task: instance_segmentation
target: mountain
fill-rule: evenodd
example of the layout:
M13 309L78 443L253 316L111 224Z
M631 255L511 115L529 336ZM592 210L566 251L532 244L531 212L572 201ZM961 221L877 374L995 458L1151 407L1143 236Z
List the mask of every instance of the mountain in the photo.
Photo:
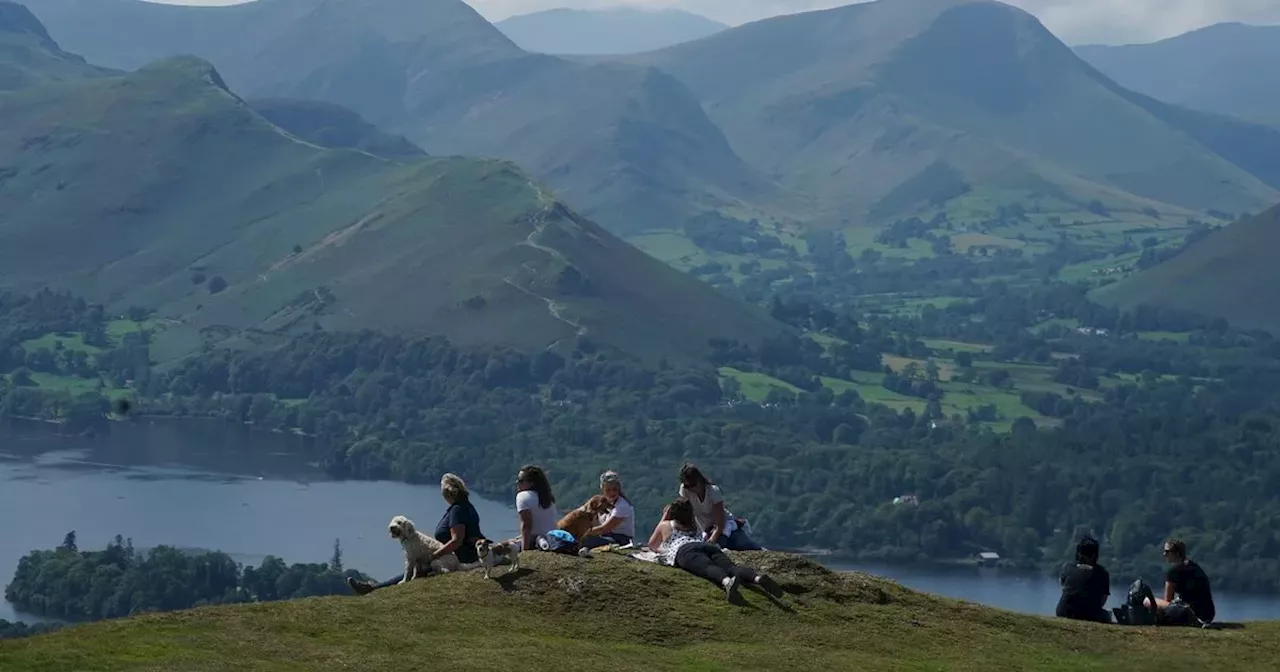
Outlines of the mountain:
M1096 292L1096 298L1104 303L1129 307L1144 304L1193 311L1202 314L1225 318L1236 327L1263 329L1280 334L1280 314L1272 297L1280 286L1280 271L1271 252L1280 245L1280 205L1265 212L1220 229L1174 258L1113 285L1106 286Z
M67 53L49 36L44 26L25 6L9 0L0 0L0 91L10 91L47 83L117 75L121 72L88 64L82 57ZM369 123L352 111L336 105L310 101L283 99L264 99L250 102L252 108L272 123L303 139L325 147L358 149L389 159L410 159L426 156L423 151L401 136L387 133Z
M1280 69L1280 26L1257 26L1225 22L1154 43L1120 46L1093 45L1076 47L1077 54L1121 85L1163 101L1192 108L1280 125L1280 81L1274 73Z
M40 83L105 75L108 71L87 64L84 59L64 52L49 35L45 28L25 6L6 1L0 2L0 91L9 91L24 88Z
M468 154L510 159L556 190L557 196L621 235L675 228L696 214L712 211L734 218L842 227L945 211L956 219L1012 202L1061 214L1066 221L1091 217L1088 211L1147 213L1179 221L1205 213L1255 211L1280 199L1280 129L1173 106L1123 88L1080 59L1028 13L990 0L888 0L768 19L646 54L568 59L524 52L459 0L264 0L227 7L179 7L128 0L27 0L57 38L101 65L127 69L148 58L190 50L213 61L234 89L250 98L306 99L345 105L380 127L405 136L432 155Z
M686 572L603 553L588 561L551 553L524 553L520 570L509 574L501 567L489 582L471 572L451 573L358 597L345 595L268 603L217 606L83 624L27 639L0 641L0 665L15 671L83 669L89 660L99 669L208 669L208 661L233 659L253 669L348 670L356 659L360 670L400 671L408 660L425 660L440 654L439 642L447 641L465 651L483 651L486 660L521 660L523 670L562 670L566 655L584 666L650 670L737 669L817 671L874 670L1130 670L1135 672L1204 670L1240 671L1269 669L1280 652L1280 626L1258 621L1214 632L1194 633L1182 628L1127 628L1017 614L923 594L867 574L829 572L810 560L774 552L758 552L733 557L773 576L785 591L776 601L756 589L741 589L741 606L726 604L723 591ZM601 619L621 601L628 605L628 618ZM441 604L450 605L448 618L439 617Z
M737 156L691 94L673 78L649 68L617 64L578 63L522 50L460 0L264 0L223 7L174 6L131 0L25 0L63 46L99 64L128 70L154 59L191 53L213 62L234 90L248 98L292 98L334 103L348 107L379 127L402 134L432 155L466 154L511 159L556 189L566 201L621 233L668 226L705 210L732 209L753 212L786 202L788 195Z
M593 10L555 9L514 16L496 23L497 28L521 48L531 52L554 54L624 54L645 52L701 38L725 30L728 26L696 14L669 8L652 10L630 7L616 7Z
M285 99L264 99L248 101L253 110L269 121L301 139L327 148L360 150L389 160L412 160L426 156L425 152L402 136L388 133L371 124L349 109L330 103Z
M948 202L958 196L996 200L1019 194L1085 204L1096 197L1109 207L1134 210L1151 206L1236 212L1280 200L1280 136L1274 129L1182 110L1124 89L1081 60L1027 12L988 0L883 0L828 10L772 18L720 32L708 38L621 60L668 71L694 92L740 156L792 188L808 190L846 217L880 220Z
M316 327L444 334L460 342L492 343L536 349L580 336L648 358L697 356L712 336L751 340L780 329L771 320L649 257L577 215L507 162L462 158L422 158L400 163L363 150L324 148L271 123L230 91L212 65L189 56L149 64L133 73L40 85L0 95L0 286L22 290L46 286L64 287L113 306L145 305L176 323L163 336L194 348L202 337L223 337L245 330L263 337Z

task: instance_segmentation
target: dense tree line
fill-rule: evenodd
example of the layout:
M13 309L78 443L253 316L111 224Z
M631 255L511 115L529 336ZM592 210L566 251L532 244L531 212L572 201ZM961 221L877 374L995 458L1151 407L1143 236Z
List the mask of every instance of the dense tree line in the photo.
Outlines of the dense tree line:
M744 403L720 385L714 368L646 368L626 358L601 352L529 355L501 349L461 349L442 340L317 332L269 354L219 352L189 361L158 381L170 395L147 402L147 412L208 414L280 429L297 428L329 439L324 463L336 475L431 482L445 469L462 473L481 493L507 498L516 468L529 461L547 464L566 502L586 498L602 468L621 468L642 516L652 517L674 490L674 470L685 459L698 460L724 487L736 514L747 515L772 545L828 546L856 556L916 560L958 557L988 548L1027 566L1056 564L1076 531L1086 527L1103 538L1116 571L1153 570L1158 542L1173 532L1186 537L1223 586L1278 589L1277 531L1280 509L1268 494L1280 486L1280 410L1275 404L1280 370L1257 350L1252 364L1214 382L1150 377L1102 391L1102 404L1047 395L1028 400L1063 421L1060 428L1039 430L1027 419L1017 421L1011 434L997 434L970 422L985 418L942 418L937 410L895 412L846 392L838 396L826 388L773 396L767 405ZM728 361L806 372L807 345L752 348L723 342L716 351ZM919 506L893 505L894 498L914 494Z
M168 611L208 605L289 599L349 592L346 577L366 578L357 572L342 569L339 548L330 564L296 564L289 566L277 557L268 556L259 567L241 566L224 553L213 551L188 552L162 545L144 553L133 548L132 542L118 537L102 551L79 551L72 532L56 550L33 551L22 558L11 583L5 587L5 598L21 610L42 616L73 621L107 619L154 611Z
M986 549L1028 566L1057 564L1081 528L1101 536L1114 572L1155 571L1158 543L1170 533L1184 536L1221 585L1280 590L1275 487L1280 485L1280 347L1264 334L1238 332L1222 321L1149 308L1125 313L1091 303L1082 287L1060 283L1016 289L998 281L975 286L972 296L944 308L925 307L916 316L872 314L798 294L773 302L771 312L797 332L756 344L715 341L708 366L650 367L602 348L584 347L564 354L454 345L445 340L366 333L310 332L271 352L208 351L144 382L141 413L211 416L273 430L306 432L323 438L322 463L336 476L432 482L445 470L461 473L483 495L508 498L517 467L532 461L548 466L563 502L582 500L595 489L597 473L606 468L620 469L645 524L675 492L675 469L686 459L697 460L724 488L734 512L747 517L772 546L826 546L859 557L920 560L962 557ZM1101 373L1133 373L1132 383L1099 387L1100 404L1046 392L1021 392L1025 405L1062 422L1060 427L1037 430L1031 420L1013 418L1013 432L999 435L977 424L996 419L995 407L977 407L965 417L943 418L930 375L883 375L886 387L926 399L924 412L898 411L823 387L819 377L882 370L881 352L926 359L925 337L991 344L990 352L956 354L960 375L979 375L973 360L1051 363L1060 382L1087 389ZM775 392L765 404L748 403L716 370L722 366L765 372L796 385L801 394ZM1136 341L1133 334L1147 329L1187 333L1187 343ZM1057 319L1110 330L1106 336L1080 334L1068 326L1038 328ZM24 402L39 391L9 386L4 404ZM980 374L992 386L1006 385L996 368ZM830 336L826 345L799 335L803 330Z
M4 619L0 619L0 640L7 639L14 639L42 634L53 631L63 626L56 623L43 623L29 624L22 622L11 622Z

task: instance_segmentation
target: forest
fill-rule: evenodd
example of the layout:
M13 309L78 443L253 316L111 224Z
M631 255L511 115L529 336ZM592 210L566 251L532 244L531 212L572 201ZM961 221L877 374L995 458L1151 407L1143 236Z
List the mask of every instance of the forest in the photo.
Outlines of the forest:
M460 348L443 339L315 331L268 352L213 350L135 382L134 414L215 417L271 430L303 432L323 438L321 461L334 476L432 482L445 470L461 473L480 494L509 498L517 468L530 462L547 466L561 501L579 501L592 493L600 470L619 469L646 525L676 491L676 471L684 460L696 460L724 489L735 514L747 516L766 542L775 547L824 546L851 557L919 561L949 560L992 549L1020 567L1051 567L1066 557L1076 535L1086 530L1104 539L1104 558L1117 576L1158 571L1160 542L1170 535L1182 535L1221 587L1280 591L1280 507L1271 496L1280 485L1280 406L1280 348L1268 334L1238 332L1222 321L1154 309L1122 313L1089 302L1082 288L1064 284L1019 288L996 281L966 300L909 314L872 314L796 296L774 301L772 311L796 332L758 344L714 342L706 365L651 367L580 338L571 352L524 353L502 348ZM1026 416L978 404L964 413L948 412L953 381L966 380L1013 396ZM39 411L77 402L65 392L6 384L2 408ZM918 406L874 402L869 387L833 390L831 381L868 375L918 401ZM749 400L724 367L794 385L795 393L775 387L764 401ZM1017 387L1006 372L1035 364L1052 376L1048 387ZM982 350L940 359L932 340L942 337L986 344ZM1105 339L1055 325L1065 318L1113 330ZM1136 332L1157 329L1182 332L1182 341L1140 341ZM892 369L888 357L927 357L927 366ZM1009 430L995 431L990 422L1003 413ZM951 369L951 384L941 380L937 361Z
M118 536L102 551L81 551L77 546L74 532L69 532L57 549L32 551L21 559L12 581L5 587L5 599L24 611L46 617L75 622L114 618L156 611L169 611L209 605L278 600L347 593L346 577L365 578L361 573L343 569L341 547L335 542L334 555L328 564L286 564L277 557L267 556L259 567L243 566L224 553L213 551L187 551L161 545L145 552L134 549L131 541Z

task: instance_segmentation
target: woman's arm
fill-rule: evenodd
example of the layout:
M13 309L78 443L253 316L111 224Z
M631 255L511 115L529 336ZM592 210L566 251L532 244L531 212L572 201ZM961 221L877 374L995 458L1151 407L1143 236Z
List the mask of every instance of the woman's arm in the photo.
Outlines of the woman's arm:
M456 525L450 528L451 539L432 555L432 560L436 560L444 556L454 552L462 546L465 538L465 525Z
M1166 581L1164 603L1172 603L1176 595L1176 586L1173 582Z
M658 523L655 527L653 532L648 542L648 548L653 551L658 552L661 548L662 544L665 540L665 533L667 528L664 520L663 522Z
M532 528L533 523L532 518L532 511L528 510L523 510L518 512L519 526L519 532L523 550L532 550L536 548L536 545Z
M712 529L707 531L706 540L709 543L717 543L725 526L725 520L726 516L724 503L721 501L713 504L712 509L713 525Z
M593 528L585 535L588 537L599 537L610 533L619 527L626 518L623 518L612 515L603 524Z

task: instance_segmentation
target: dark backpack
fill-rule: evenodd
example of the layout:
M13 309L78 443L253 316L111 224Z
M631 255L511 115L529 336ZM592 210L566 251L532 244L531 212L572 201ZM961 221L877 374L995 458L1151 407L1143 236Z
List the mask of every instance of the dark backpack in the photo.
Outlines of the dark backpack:
M1113 609L1118 625L1156 625L1158 620L1158 612L1154 606L1155 600L1154 593L1139 577L1131 586L1125 602L1122 606ZM1148 608L1147 599L1153 606Z

